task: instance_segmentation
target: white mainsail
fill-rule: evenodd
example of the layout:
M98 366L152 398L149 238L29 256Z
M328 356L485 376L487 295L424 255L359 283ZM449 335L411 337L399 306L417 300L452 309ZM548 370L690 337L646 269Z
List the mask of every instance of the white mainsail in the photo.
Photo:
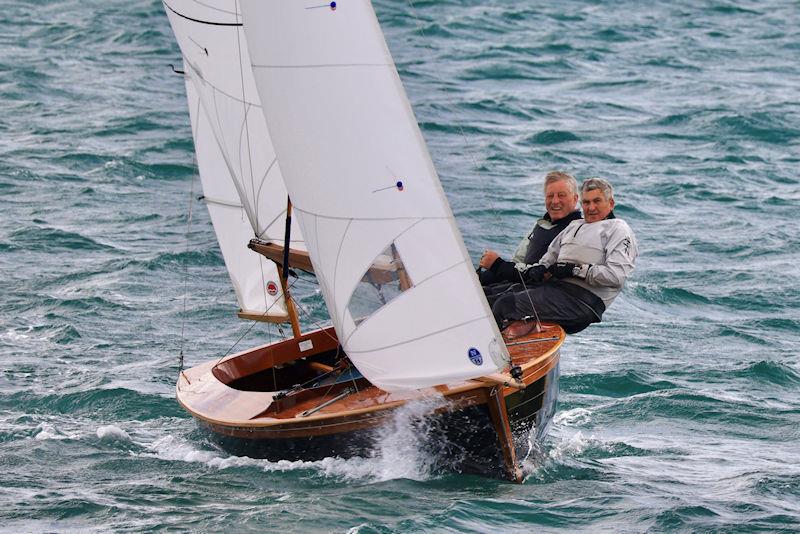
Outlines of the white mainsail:
M205 200L242 311L253 316L287 317L275 264L245 247L252 237L283 244L287 194L262 113L239 16L234 0L208 0L201 3L193 0L166 0L164 6L183 56L188 98L197 158ZM293 224L291 248L304 250L305 246L298 226Z
M507 365L508 354L482 292L369 0L322 2L311 0L243 0L241 8L253 70L270 134L324 297L343 348L360 371L374 384L386 390L425 387L489 374Z

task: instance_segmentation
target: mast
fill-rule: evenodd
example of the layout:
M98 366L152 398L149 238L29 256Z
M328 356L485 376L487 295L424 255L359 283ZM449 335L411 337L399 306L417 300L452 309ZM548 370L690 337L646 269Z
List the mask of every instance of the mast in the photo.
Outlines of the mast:
M289 256L290 258L291 218L292 206L291 199L287 197L287 204L285 226L284 248L283 261L278 267L283 294L287 306L287 310L290 320L294 337L297 338L302 335L295 306L290 294L288 282L288 276L290 269Z

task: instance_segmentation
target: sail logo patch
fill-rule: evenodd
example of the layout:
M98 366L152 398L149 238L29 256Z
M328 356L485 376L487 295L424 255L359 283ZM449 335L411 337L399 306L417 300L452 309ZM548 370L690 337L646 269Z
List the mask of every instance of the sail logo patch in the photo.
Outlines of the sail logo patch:
M278 291L278 287L276 283L273 281L269 281L266 286L266 290L268 294L268 295L273 296L277 295Z
M468 354L469 358L472 363L478 366L482 365L483 361L483 357L478 349L474 347L469 347Z

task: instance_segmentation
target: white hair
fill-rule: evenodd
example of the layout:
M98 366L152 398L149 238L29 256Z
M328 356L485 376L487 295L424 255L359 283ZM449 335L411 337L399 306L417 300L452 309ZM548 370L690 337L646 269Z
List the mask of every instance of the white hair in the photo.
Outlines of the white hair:
M609 182L603 179L594 177L585 180L581 187L581 193L582 193L594 190L600 190L607 201L613 199L613 187Z
M565 172L559 171L552 171L547 173L544 183L544 189L546 190L547 186L555 182L561 181L566 182L572 194L577 196L578 188L576 179L571 175Z

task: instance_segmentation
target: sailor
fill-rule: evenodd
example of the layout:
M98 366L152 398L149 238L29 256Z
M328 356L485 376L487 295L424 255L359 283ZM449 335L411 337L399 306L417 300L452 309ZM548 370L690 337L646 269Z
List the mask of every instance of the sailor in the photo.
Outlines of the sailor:
M510 261L504 260L494 250L486 250L482 256L479 265L485 270L479 273L479 278L491 305L500 294L510 290L523 288L511 288L511 284L521 284L520 274L538 262L545 253L552 240L573 221L581 218L580 212L577 208L578 196L578 186L575 178L566 172L552 171L547 174L544 181L544 192L546 212L536 223L530 233L522 239Z
M615 203L611 184L599 178L590 178L583 183L581 189L581 202L584 218L572 221L553 241L541 259L522 273L525 286L524 290L505 293L494 301L492 309L496 319L501 328L511 322L505 333L507 340L524 335L536 327L533 319L560 324L567 333L575 333L600 320L604 312L620 292L627 278L633 270L638 251L634 233L625 221L615 217L613 210Z

